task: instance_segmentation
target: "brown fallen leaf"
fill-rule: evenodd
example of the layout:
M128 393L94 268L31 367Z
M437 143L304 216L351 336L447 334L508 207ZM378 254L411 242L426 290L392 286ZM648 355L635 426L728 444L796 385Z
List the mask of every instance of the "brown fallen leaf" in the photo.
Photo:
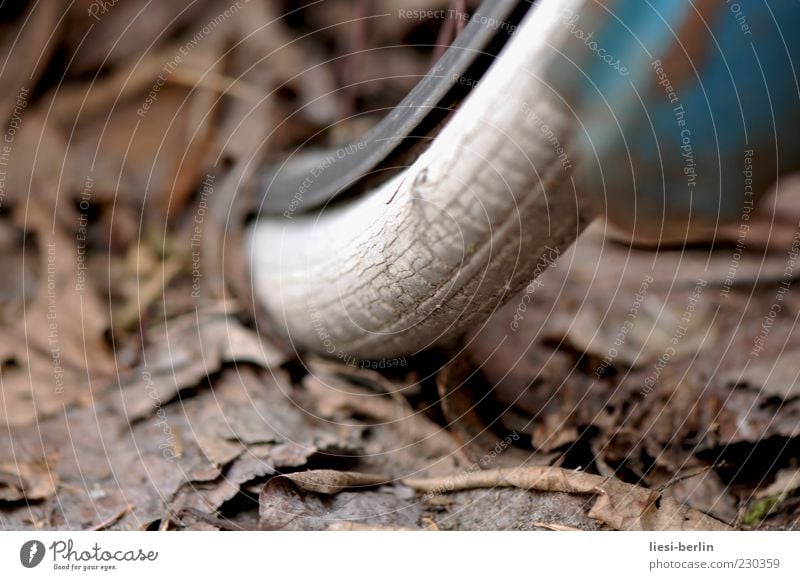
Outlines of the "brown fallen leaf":
M38 225L46 225L33 221L44 222L52 229L58 227L63 231L53 233L69 236L75 235L80 227L79 216L74 204L69 179L65 177L65 169L71 169L65 162L70 143L67 137L53 119L48 116L47 104L34 99L19 114L19 124L6 159L3 206L13 210L13 217L18 227L30 232ZM69 246L77 245L74 238ZM40 242L40 248L47 247ZM39 214L32 214L31 210Z
M61 12L63 8L58 2L36 2L12 24L0 30L0 54L3 58L2 73L0 77L0 117L5 124L15 107L18 95L23 91L27 96L32 91L45 68L51 53L58 43Z
M671 497L685 505L710 515L722 521L734 522L738 513L736 497L731 493L730 486L723 483L718 473L710 467L699 470L688 469L686 465L669 465L669 468L654 469L647 477L648 485L663 490L664 496ZM656 475L659 471L669 473L669 478L661 485L656 486L658 482Z
M305 391L298 394L297 402L306 411L336 424L343 437L369 430L370 436L365 443L362 465L369 465L369 471L401 477L413 474L437 475L450 472L462 465L470 463L448 432L443 429L423 413L416 411L394 390L387 394L376 393L343 379L336 373L322 372L322 367L314 367L315 373L307 375L303 380Z
M36 489L51 481L57 484L57 492L51 494L53 501L17 503L0 511L0 528L26 529L33 525L54 529L88 529L99 526L115 529L135 530L145 528L155 521L166 518L169 500L188 482L199 486L219 478L222 470L211 463L194 441L184 436L192 430L179 406L166 407L151 419L126 428L125 418L117 414L109 404L110 392L98 395L92 407L67 409L62 415L42 420L33 425L12 429L10 441L0 438L0 462L3 471L16 464L25 465L19 458L21 450L30 450L31 456L53 458L47 466L32 462L36 470L26 474L29 481L37 483ZM184 438L180 455L174 453L174 441L180 437ZM35 496L45 495L45 491L36 491Z
M720 381L732 387L746 388L757 392L757 396L766 400L773 397L786 401L800 396L800 371L797 364L800 350L794 349L787 349L782 351L776 356L751 362L743 369L732 369L720 374Z
M445 366L437 375L436 381L441 409L447 423L448 429L461 446L462 450L472 462L484 469L491 467L517 466L526 461L528 465L547 464L553 458L546 455L548 448L544 453L538 454L513 446L520 439L520 435L514 432L500 436L495 431L500 429L499 420L504 411L503 407L493 405L492 390L478 380L475 370L464 357L458 357Z
M147 333L151 343L143 355L144 365L132 375L124 378L117 406L132 421L140 419L155 411L163 403L171 400L182 390L195 386L229 362L247 362L267 368L278 367L285 359L272 345L260 340L255 332L245 327L235 318L226 314L228 308L221 303L181 316Z
M784 498L800 489L800 469L784 469L779 472L776 477L774 482L768 486L760 490L756 495L757 498L773 497L776 496Z
M24 230L4 221L0 221L0 271L4 272L6 276L5 283L0 286L0 319L4 325L11 324L22 310L23 305L31 300L35 294L37 277L37 249L31 244L23 244Z
M331 524L328 529L332 531L366 531L370 532L377 531L417 531L416 528L396 526L379 526L359 523L357 522L345 521Z
M52 497L56 492L59 480L58 475L45 458L37 461L8 461L0 462L0 502L5 501L10 502L26 500L35 501Z
M79 74L94 73L103 66L114 67L128 60L134 60L147 52L148 48L164 37L169 38L176 31L196 20L198 24L205 25L220 13L219 6L210 0L177 0L154 3L147 0L129 0L111 3L91 0L78 0L69 6L65 57L70 62L72 71Z
M72 184L84 184L90 167L93 202L113 200L124 205L133 203L138 207L146 205L149 221L163 230L166 217L182 210L190 194L203 179L200 160L208 147L207 135L213 114L208 92L202 91L191 92L181 87L165 86L160 92L157 100L146 112L142 108L148 96L131 97L116 105L111 112L98 111L82 116L71 135L69 154L67 161L68 178ZM194 104L201 104L206 108L199 124ZM164 151L175 152L168 155Z
M257 3L261 12L251 16L270 24L261 30L258 39L261 45L262 55L280 81L294 88L300 97L302 104L298 112L310 120L323 126L335 123L339 119L340 107L336 80L330 65L321 55L317 45L304 38L293 38L282 22L278 6L271 3Z
M392 479L381 475L357 472L349 472L326 469L320 469L289 474L279 476L274 479L287 479L304 490L327 495L334 495L346 489L370 487L392 483Z
M31 203L26 212L25 228L37 236L38 266L36 291L19 316L12 320L0 339L0 349L5 365L0 371L5 396L0 402L0 425L22 425L53 414L70 405L91 400L92 392L102 390L106 378L112 376L116 367L105 337L109 325L107 310L94 287L86 282L84 264L71 238L53 219L53 214L42 205Z
M700 512L687 508L672 499L663 497L658 492L601 476L553 467L526 467L465 473L450 477L402 480L404 484L420 491L440 493L479 488L512 487L545 491L595 495L597 499L589 512L590 516L617 530L727 530L731 528L725 524Z
M327 422L310 420L292 401L289 396L293 388L281 371L261 371L251 366L240 365L235 369L227 369L215 378L213 390L207 389L197 396L168 407L180 406L189 426L188 443L199 448L204 456L220 469L219 476L203 482L190 481L183 485L171 502L171 513L177 513L188 508L209 512L216 511L243 490L256 494L260 493L265 478L284 471L302 468L312 461L345 465L364 451L358 447L361 431L340 435L336 427ZM152 423L158 415L143 420L140 424Z

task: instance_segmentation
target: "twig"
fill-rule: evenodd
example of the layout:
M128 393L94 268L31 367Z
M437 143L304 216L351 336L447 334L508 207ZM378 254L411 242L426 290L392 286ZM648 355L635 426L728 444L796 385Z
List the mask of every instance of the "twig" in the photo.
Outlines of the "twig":
M381 526L365 524L357 522L344 521L331 524L328 529L332 531L419 531L414 528L395 526Z
M722 465L723 464L713 464L696 471L685 474L673 476L669 481L656 488L658 492L662 492L668 488L682 481L696 477Z
M535 526L553 531L584 531L577 527L562 524L554 523L540 521L536 521L532 523Z
M128 504L127 506L115 514L91 528L87 531L102 531L116 523L133 510L133 504Z
M257 105L264 99L263 93L255 86L249 83L230 76L201 70L185 69L177 69L169 76L169 81L173 84L193 88L200 87L220 94L238 98L252 105Z

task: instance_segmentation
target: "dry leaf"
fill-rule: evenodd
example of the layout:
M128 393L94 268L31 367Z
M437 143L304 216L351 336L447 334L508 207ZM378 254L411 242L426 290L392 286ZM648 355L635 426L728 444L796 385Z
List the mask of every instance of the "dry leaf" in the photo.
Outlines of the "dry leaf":
M174 320L149 334L152 342L143 355L144 366L136 371L125 384L118 403L119 407L132 422L155 411L159 405L172 399L182 390L194 386L221 369L223 364L231 362L248 362L267 368L275 368L284 361L284 357L272 346L260 340L255 332L246 328L236 319L225 314L225 309L218 306L191 313Z
M761 498L778 496L784 498L800 488L800 469L784 469L777 474L775 481L768 486L760 490L756 495L757 498Z
M601 476L551 467L523 467L523 468L492 470L460 474L452 477L421 479L406 479L402 483L418 490L433 493L443 493L460 490L480 488L512 487L544 491L594 495L597 499L588 514L617 530L726 530L731 528L721 522L702 513L685 507L672 499L663 497L657 492Z
M148 0L127 0L123 2L105 3L92 0L80 0L71 4L68 16L67 38L68 52L65 56L71 64L71 71L79 74L94 73L103 66L114 67L127 60L136 59L147 52L148 48L160 39L169 38L174 31L189 25L194 19L201 27L220 13L219 7L213 8L216 3L206 0L176 0L154 3ZM203 14L204 8L209 11L207 15ZM196 29L191 25L193 35Z
M0 502L4 501L11 502L27 500L28 501L36 501L52 497L56 492L58 484L58 474L53 470L53 466L46 460L42 460L31 462L4 461L0 462Z
M283 475L278 477L287 479L306 491L329 495L333 495L347 489L370 487L392 483L392 479L385 476L366 473L337 471L328 469L320 469Z
M30 9L19 17L17 21L0 29L0 54L3 58L2 74L0 76L0 116L5 126L16 106L20 95L24 96L26 100L30 96L52 53L57 44L56 40L59 36L61 4L57 2L37 2L29 4Z

